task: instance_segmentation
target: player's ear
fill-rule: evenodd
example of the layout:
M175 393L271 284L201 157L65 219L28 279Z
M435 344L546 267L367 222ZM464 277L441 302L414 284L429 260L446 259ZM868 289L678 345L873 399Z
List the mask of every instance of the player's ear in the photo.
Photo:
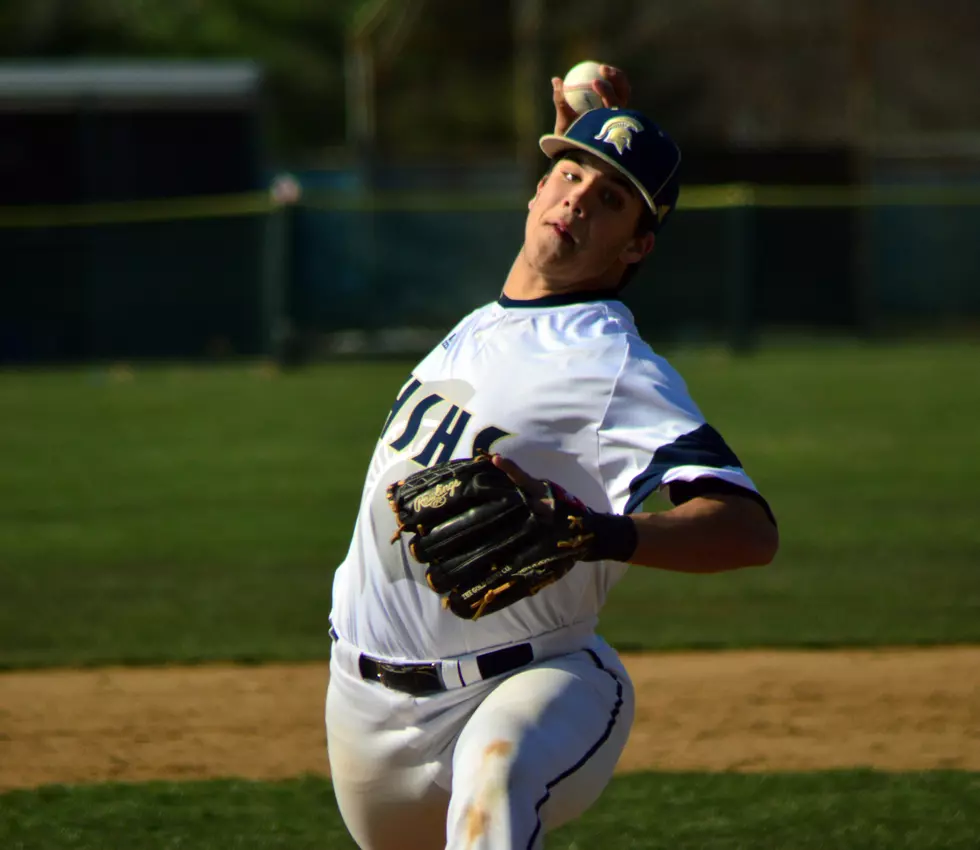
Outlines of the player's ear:
M528 207L530 209L532 208L535 201L542 190L545 184L547 179L547 174L539 180L536 188L535 195L529 200Z
M639 262L645 258L653 249L655 244L655 235L651 230L641 235L632 238L620 255L620 260L627 264L631 264Z

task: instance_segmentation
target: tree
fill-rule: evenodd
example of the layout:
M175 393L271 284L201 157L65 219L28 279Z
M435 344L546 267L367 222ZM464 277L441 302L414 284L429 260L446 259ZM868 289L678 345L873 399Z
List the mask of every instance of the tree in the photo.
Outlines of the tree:
M274 146L283 154L294 154L343 142L344 88L343 52L346 27L363 0L334 0L315 4L302 0L74 0L23 0L0 7L0 52L2 56L43 60L70 58L246 58L258 61L266 68Z

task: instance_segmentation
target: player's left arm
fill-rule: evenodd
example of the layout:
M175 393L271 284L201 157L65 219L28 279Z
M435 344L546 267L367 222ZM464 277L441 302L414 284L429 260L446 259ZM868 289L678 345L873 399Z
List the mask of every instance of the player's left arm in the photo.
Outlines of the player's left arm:
M609 525L607 534L623 536L617 559L642 566L692 573L712 573L771 563L779 547L779 533L771 508L720 433L706 422L680 375L664 360L640 345L631 343L599 427L599 469L613 509L621 518ZM667 495L673 507L648 513L647 499L657 492Z

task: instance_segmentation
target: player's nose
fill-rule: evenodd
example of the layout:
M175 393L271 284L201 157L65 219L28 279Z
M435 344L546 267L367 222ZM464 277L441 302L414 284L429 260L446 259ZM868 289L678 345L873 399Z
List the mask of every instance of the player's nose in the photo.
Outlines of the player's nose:
M595 192L595 183L590 180L584 180L570 188L569 192L566 196L564 204L567 208L571 208L574 214L579 218L587 216L590 210Z
M588 215L589 197L586 188L578 187L564 199L563 206L570 209L576 217L580 218Z

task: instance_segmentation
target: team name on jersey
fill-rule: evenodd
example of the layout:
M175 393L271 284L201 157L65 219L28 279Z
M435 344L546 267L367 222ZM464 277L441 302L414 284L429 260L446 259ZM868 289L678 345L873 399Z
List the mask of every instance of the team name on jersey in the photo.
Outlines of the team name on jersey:
M472 413L461 406L450 401L438 392L426 390L423 382L413 377L402 389L396 398L382 429L380 437L393 450L403 452L424 438L427 430L424 424L426 414L441 404L447 404L448 408L438 425L431 429L423 447L410 459L424 467L451 460L472 418ZM513 434L493 424L480 429L474 436L470 448L471 457L481 451L490 452L497 441ZM405 421L404 429L396 436L390 432L397 418ZM400 416L405 410L408 416Z

